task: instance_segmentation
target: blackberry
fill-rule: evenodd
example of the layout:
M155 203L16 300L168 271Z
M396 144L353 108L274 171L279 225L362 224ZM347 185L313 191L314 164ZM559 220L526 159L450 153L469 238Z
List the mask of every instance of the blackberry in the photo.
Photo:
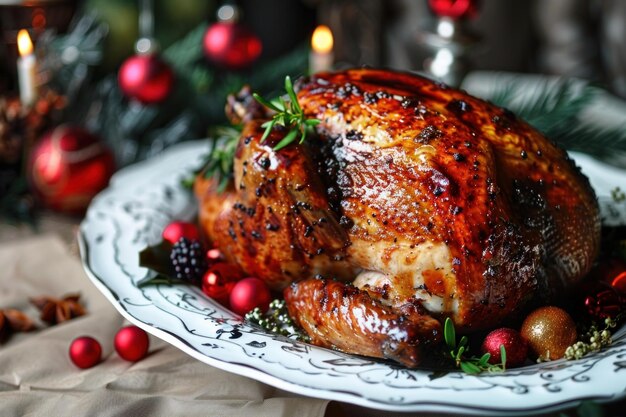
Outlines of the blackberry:
M199 282L208 268L205 256L205 252L201 244L198 240L191 240L182 236L173 246L170 255L170 260L175 278L186 281L195 282Z

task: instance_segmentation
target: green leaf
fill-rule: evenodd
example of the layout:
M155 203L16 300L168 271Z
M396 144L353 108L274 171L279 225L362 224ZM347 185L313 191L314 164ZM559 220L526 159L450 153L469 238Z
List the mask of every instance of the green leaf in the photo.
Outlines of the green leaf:
M491 356L491 354L489 353L485 353L479 360L479 364L477 364L481 367L486 367Z
M162 275L168 276L171 272L170 255L172 247L171 242L164 240L158 244L153 246L148 246L139 253L139 265L157 272Z
M605 413L603 407L594 401L587 400L582 402L576 411L579 417L604 417Z
M500 345L500 349L502 368L505 369L506 369L506 365L507 359L505 346L502 344Z
M282 149L292 143L296 138L299 132L296 130L292 130L287 133L287 135L273 148L274 152Z
M298 113L302 113L302 110L298 102L297 96L294 90L292 82L290 77L287 75L285 78L285 89L289 95L294 112Z
M463 371L468 374L477 374L481 373L481 369L476 365L473 363L465 361L464 361L460 363L460 366Z
M451 349L455 349L456 347L456 337L454 325L451 319L449 317L445 319L444 328L444 339L446 343Z
M261 138L260 143L263 143L267 138L270 134L274 126L275 122L274 120L270 121L269 121L269 124L267 124L265 131ZM268 122L267 122L263 124L265 125Z
M461 346L467 346L468 342L468 340L467 336L462 336L460 340L458 345Z
M268 108L277 112L281 112L282 111L280 108L270 101L265 100L265 99L258 94L257 93L253 93L253 98L258 102L264 106Z

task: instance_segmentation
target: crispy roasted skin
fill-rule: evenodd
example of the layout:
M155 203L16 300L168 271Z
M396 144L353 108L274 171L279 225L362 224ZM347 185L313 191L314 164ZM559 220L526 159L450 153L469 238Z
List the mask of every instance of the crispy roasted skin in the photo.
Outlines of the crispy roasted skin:
M370 297L368 293L341 282L312 278L293 284L285 290L285 298L290 315L295 318L297 324L306 331L314 344L357 354L394 360L410 367L414 367L419 364L423 356L423 348L440 341L441 335L441 326L438 321L422 312L419 306L408 305L397 311Z
M298 82L298 99L308 117L321 119L316 136L305 144L274 152L271 147L287 133L276 129L265 143L259 143L265 114L254 118L245 126L236 155L234 188L219 196L210 180L198 181L195 189L201 202L200 219L208 236L249 273L265 279L275 290L317 274L347 280L355 279L354 286L394 314L408 304L421 305L438 318L451 317L459 330L471 331L497 325L532 302L550 300L587 274L599 249L600 224L596 199L587 181L564 152L511 112L415 75L384 70L362 69L316 75ZM327 342L348 352L348 343ZM336 319L326 310L329 324ZM356 293L352 297L364 303L364 298ZM302 290L302 294L314 294L314 290ZM354 318L348 314L343 319L349 322Z

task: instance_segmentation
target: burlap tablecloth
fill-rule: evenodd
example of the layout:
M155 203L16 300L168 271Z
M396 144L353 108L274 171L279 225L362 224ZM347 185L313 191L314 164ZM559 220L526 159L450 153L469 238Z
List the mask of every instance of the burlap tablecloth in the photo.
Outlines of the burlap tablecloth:
M125 324L121 316L87 279L78 259L58 237L42 236L0 245L0 308L17 308L38 319L38 312L29 302L29 297L44 295L59 297L70 292L80 292L89 314L55 326L48 326L37 320L38 329L33 332L16 334L0 347L0 416L176 416L324 416L329 401L303 397L282 391L251 379L229 373L201 363L162 341L151 336L150 355L135 364L121 360L112 347L115 332ZM103 362L92 368L82 371L69 361L68 350L71 341L81 335L89 335L97 339L103 347Z

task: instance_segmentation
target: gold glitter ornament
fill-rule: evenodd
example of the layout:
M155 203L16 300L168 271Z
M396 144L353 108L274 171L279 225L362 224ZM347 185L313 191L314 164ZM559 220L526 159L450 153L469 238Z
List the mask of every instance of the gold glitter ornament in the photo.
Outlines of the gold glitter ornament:
M540 307L527 316L522 325L520 332L522 336L528 343L530 348L539 359L543 361L559 359L563 357L567 348L577 341L577 336L576 326L570 315L562 309L554 306Z

